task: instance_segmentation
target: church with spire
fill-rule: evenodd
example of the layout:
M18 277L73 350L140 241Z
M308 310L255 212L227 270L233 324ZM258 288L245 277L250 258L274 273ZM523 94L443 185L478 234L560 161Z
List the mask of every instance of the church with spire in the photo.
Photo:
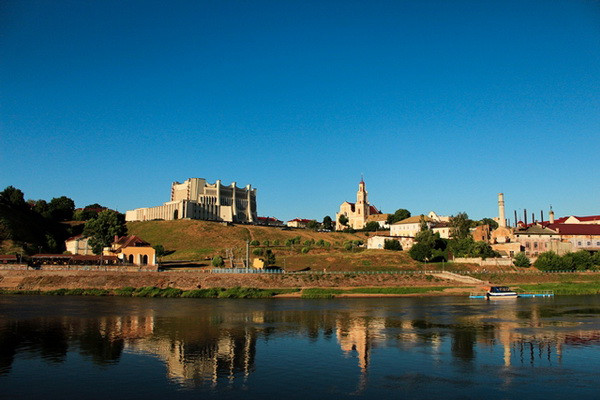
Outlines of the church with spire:
M363 229L368 221L372 219L370 216L376 215L381 213L377 208L369 204L365 183L363 178L359 183L359 188L357 192L357 198L356 203L345 202L340 205L340 211L336 215L336 230L343 230L347 228L357 229ZM346 225L342 224L339 219L344 216L348 221Z

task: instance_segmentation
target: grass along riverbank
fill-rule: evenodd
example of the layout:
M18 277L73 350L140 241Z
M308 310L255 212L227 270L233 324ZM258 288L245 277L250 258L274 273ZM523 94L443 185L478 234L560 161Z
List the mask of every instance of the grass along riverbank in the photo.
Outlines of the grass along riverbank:
M597 281L593 282L571 282L549 283L531 284L519 285L517 289L521 289L520 292L553 291L555 295L583 295L600 294L600 282Z
M189 290L183 290L175 288L161 288L150 286L138 288L128 287L110 290L104 289L60 289L44 291L40 290L0 290L0 294L5 295L37 295L60 296L110 296L133 297L154 297L171 298L269 298L281 294L285 294L297 292L301 290L296 288L274 289L264 289L237 287L231 288L213 288Z

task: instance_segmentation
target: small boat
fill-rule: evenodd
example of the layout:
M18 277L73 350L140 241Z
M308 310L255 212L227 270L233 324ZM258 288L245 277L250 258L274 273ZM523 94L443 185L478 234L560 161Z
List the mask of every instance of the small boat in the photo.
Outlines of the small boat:
M486 293L486 295L487 299L508 298L517 298L518 294L510 289L509 287L505 286L492 286Z

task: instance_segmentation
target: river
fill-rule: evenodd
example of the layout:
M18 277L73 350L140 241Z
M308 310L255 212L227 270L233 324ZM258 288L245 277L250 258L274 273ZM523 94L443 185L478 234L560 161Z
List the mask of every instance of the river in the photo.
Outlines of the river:
M222 299L165 299L98 297L0 296L0 398L118 398L321 399L325 398L500 399L598 398L600 394L600 296L563 296L549 299L475 300L453 297L409 298L366 298L319 300L287 299L244 300Z

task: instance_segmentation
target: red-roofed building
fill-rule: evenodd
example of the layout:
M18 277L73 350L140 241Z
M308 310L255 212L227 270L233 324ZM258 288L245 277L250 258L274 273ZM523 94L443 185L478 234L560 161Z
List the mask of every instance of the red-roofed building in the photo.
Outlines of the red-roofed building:
M89 246L89 237L85 237L82 235L78 235L73 237L68 238L65 242L66 250L70 253L74 255L76 254L81 255L92 255L93 253L91 246Z
M110 249L104 252L105 255L115 255L124 262L127 263L137 265L146 265L153 266L157 265L156 258L156 251L151 245L136 235L128 235L130 236L115 237Z
M271 226L276 226L280 227L285 225L284 222L273 217L257 217L256 221L256 225Z

